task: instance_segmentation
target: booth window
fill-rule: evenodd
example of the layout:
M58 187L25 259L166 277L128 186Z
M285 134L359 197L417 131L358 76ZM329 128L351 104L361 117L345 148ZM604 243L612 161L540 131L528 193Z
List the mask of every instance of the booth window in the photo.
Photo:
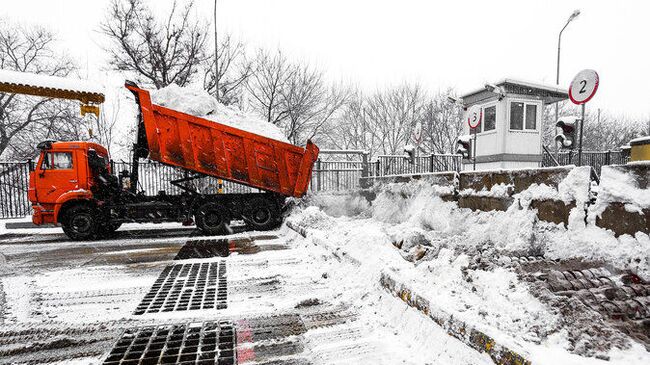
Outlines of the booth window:
M483 125L483 131L487 131L494 130L496 127L496 106L492 106L484 108L483 115L484 120Z
M537 124L537 105L533 104L527 104L523 102L510 102L510 130L536 130Z
M537 105L533 104L527 104L526 107L526 119L525 128L529 130L534 130L536 129L537 111Z

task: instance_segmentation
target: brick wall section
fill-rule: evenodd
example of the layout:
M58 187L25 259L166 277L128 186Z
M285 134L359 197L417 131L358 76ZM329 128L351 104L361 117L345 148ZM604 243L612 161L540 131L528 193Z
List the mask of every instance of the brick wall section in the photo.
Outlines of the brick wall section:
M366 179L367 186L374 186L373 193L368 196L373 200L379 186L388 183L401 183L415 181L426 181L434 185L454 187L455 194L441 197L444 201L456 201L459 207L482 211L506 211L515 201L512 196L525 190L533 184L544 184L557 189L559 185L569 174L573 166L533 169L455 172L376 177ZM624 202L609 201L605 202L597 201L595 205L602 204L608 205L594 220L599 227L611 230L618 236L624 234L633 235L637 232L649 233L650 227L650 209L643 209L641 213L626 210ZM536 209L539 220L560 224L568 225L569 214L576 205L575 201L568 203L558 200L546 199L544 200L533 200L530 205L530 209ZM648 183L650 179L650 164L627 164L602 167L605 169L610 168L630 176L633 186L643 192L650 194ZM480 191L488 191L498 184L504 184L510 187L505 196L486 196ZM608 181L601 181L601 185L605 185Z

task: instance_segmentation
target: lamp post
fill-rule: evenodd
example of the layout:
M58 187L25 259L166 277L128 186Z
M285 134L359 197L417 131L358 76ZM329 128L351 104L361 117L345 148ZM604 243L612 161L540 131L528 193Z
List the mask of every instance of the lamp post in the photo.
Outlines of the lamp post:
M215 59L215 96L218 102L220 101L219 92L219 76L218 53L218 48L217 25L217 0L214 0L214 27Z
M567 21L563 28L561 30L558 37L557 61L556 83L559 87L560 62L560 57L561 37L563 32L569 24L572 21L580 15L580 10L576 9L570 16ZM555 112L555 121L559 120L558 119L558 104L559 102L556 103Z

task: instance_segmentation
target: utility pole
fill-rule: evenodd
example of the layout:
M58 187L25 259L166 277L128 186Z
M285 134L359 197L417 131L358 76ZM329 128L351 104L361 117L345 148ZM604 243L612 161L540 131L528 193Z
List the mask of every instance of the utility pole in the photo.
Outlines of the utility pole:
M561 36L563 32L572 20L573 20L580 15L580 10L575 10L568 19L566 23L559 33L558 40L557 56L556 73L556 85L560 86L559 85L560 63ZM557 122L558 118L559 111L558 110L559 106L559 102L556 102L555 107L555 122Z
M219 89L219 76L218 53L218 44L217 21L217 0L214 0L214 32L215 54L215 98L220 102Z

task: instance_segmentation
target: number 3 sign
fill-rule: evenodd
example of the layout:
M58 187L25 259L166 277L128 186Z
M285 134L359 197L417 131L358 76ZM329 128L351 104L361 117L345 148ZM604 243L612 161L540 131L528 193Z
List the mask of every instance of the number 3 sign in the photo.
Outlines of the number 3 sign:
M468 118L468 124L471 129L475 129L480 125L482 118L482 114L480 106L474 105L469 110L467 114Z
M599 77L596 71L590 69L586 69L578 73L570 84L569 95L570 100L575 104L579 105L587 103L595 94L599 85Z

